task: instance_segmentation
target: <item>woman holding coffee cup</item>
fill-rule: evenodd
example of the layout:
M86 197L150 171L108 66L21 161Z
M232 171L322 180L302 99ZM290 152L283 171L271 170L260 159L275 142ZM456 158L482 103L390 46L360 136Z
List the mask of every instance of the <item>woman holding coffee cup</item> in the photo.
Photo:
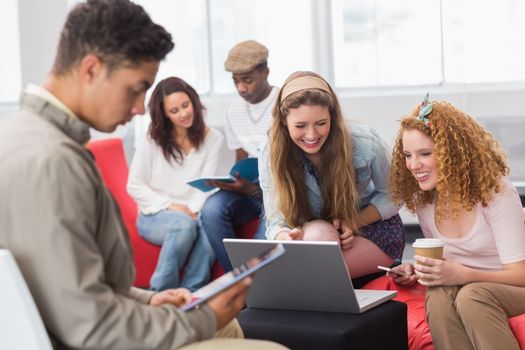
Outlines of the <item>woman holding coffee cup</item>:
M433 340L437 349L520 349L506 318L525 313L525 229L522 205L516 189L505 177L509 170L505 154L495 139L472 118L447 102L428 102L428 93L424 102L409 115L401 120L401 126L394 149L390 178L391 193L396 204L405 204L410 211L416 212L425 237L434 239L434 254L439 241L444 242L443 259L426 257L432 242L415 241L416 264L403 264L395 268L406 276L389 275L399 284L410 285L416 281L428 287L425 306Z

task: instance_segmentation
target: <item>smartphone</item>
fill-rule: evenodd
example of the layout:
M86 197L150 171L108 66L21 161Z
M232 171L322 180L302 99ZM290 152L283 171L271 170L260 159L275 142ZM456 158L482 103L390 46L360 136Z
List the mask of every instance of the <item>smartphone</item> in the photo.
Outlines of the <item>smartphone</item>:
M405 273L388 267L378 265L377 267L380 271L381 270L389 272L396 274L400 276L406 276Z
M252 274L259 269L269 264L281 256L285 253L285 247L280 243L259 255L254 257L203 287L193 293L193 298L191 302L181 307L181 310L186 311L190 310L205 302L212 297L247 276Z

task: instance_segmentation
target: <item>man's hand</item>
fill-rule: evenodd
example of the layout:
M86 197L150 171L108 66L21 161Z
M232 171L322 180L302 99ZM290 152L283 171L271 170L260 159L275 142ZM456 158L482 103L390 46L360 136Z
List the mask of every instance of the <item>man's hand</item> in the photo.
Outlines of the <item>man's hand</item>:
M227 183L219 181L209 181L210 185L215 186L223 190L235 192L256 197L260 197L261 193L261 190L258 184L252 183L243 178L237 173L235 175L236 181L232 183Z
M253 276L248 276L212 298L208 302L208 304L215 314L217 319L217 330L219 330L232 320L242 309L245 303L245 298L249 287L253 281Z
M154 294L150 299L149 304L153 306L157 306L168 303L179 307L191 301L192 297L191 292L184 288L180 288L176 289L170 289L159 292Z

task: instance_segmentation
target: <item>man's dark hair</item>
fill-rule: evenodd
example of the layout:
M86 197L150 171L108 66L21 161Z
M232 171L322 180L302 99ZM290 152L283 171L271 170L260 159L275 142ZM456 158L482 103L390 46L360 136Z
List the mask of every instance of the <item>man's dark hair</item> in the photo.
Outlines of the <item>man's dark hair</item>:
M255 70L257 70L262 71L268 67L268 65L267 61L265 61L257 65L254 69Z
M76 6L69 14L62 30L53 69L54 74L60 75L67 72L78 63L86 55L90 53L96 54L108 66L109 72L123 64L137 65L143 61L161 61L174 47L171 35L161 26L153 22L149 16L142 7L127 0L89 0Z

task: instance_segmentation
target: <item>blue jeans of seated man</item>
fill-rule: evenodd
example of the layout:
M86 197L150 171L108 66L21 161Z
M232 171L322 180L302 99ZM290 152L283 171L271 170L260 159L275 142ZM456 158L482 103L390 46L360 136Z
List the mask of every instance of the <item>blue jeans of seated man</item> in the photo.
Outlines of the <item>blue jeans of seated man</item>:
M216 255L218 260L225 272L232 270L232 266L223 243L223 238L236 238L233 226L247 223L255 218L259 218L259 225L254 238L259 239L265 239L265 231L264 210L262 197L257 197L249 196L230 191L220 190L208 198L201 209L199 222L201 231L205 233Z
M146 241L162 246L155 271L150 281L150 289L157 291L173 288L183 287L194 291L209 282L211 267L215 260L215 256L206 236L199 230L197 222L188 215L178 211L165 210L151 215L144 215L140 214L137 223L139 233ZM180 280L180 270L184 267L182 280Z

